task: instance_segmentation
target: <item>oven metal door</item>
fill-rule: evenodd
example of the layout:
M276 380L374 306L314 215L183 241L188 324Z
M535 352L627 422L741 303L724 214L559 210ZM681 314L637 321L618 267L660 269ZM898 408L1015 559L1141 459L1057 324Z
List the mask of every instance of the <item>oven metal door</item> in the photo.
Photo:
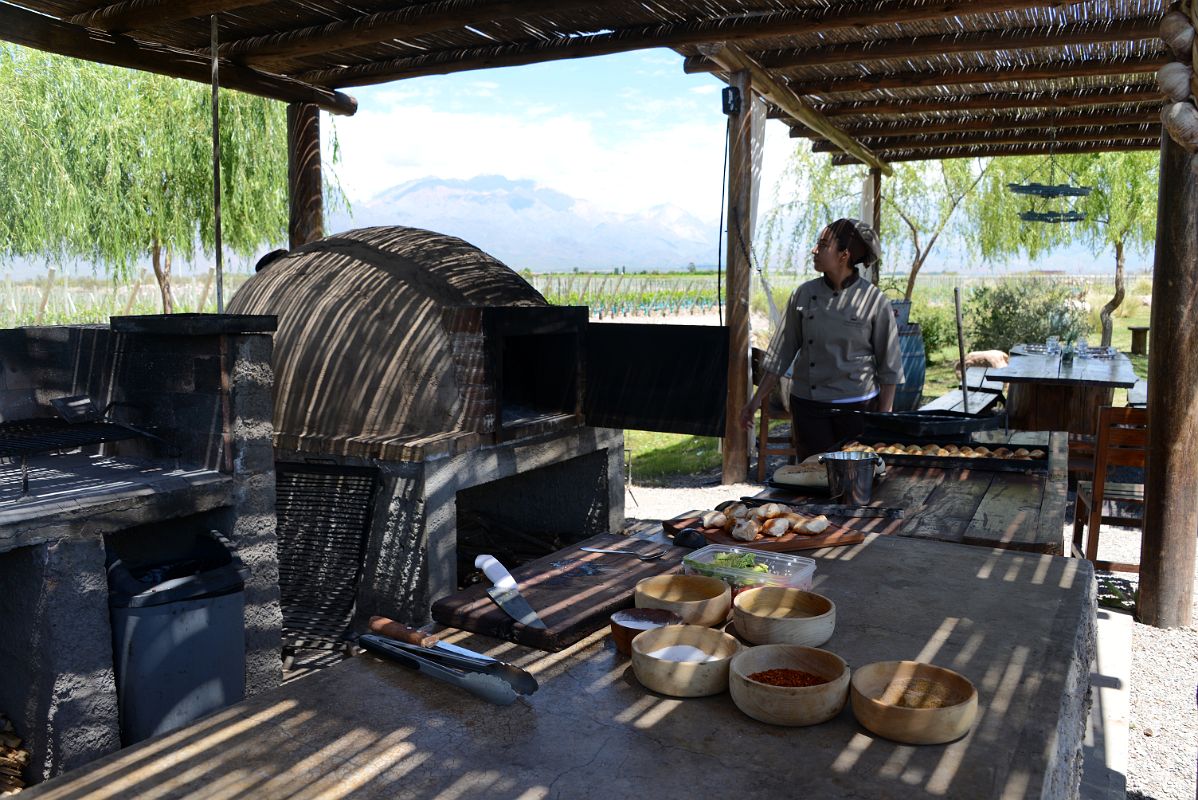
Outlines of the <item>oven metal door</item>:
M729 335L727 327L612 323L588 323L584 337L584 416L588 426L643 430L720 437L724 435L726 405Z

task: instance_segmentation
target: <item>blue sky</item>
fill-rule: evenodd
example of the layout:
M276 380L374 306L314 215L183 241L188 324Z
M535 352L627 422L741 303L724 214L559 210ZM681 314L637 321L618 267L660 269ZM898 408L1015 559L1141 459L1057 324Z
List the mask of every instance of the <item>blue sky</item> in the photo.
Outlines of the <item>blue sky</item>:
M486 174L532 180L607 211L634 213L664 204L678 206L715 228L719 217L726 119L719 104L722 82L710 74L685 75L679 54L661 49L584 59L563 60L528 66L465 72L347 90L360 101L355 116L330 118L341 143L341 161L336 169L350 202L364 200L399 183L427 177L463 179ZM788 155L795 145L782 122L766 122L759 217L772 196ZM1037 268L1080 272L1113 271L1113 254L1094 257L1076 245L1050 254L1033 266ZM962 263L944 242L924 266L929 271L952 269L976 270L976 265ZM1128 265L1133 271L1148 266L1148 257L1132 254ZM1026 268L1024 263L1011 263L1007 268Z
M365 199L393 185L422 177L467 178L482 174L499 174L512 179L531 179L609 211L632 213L663 204L677 205L714 226L718 221L726 119L720 108L721 82L712 75L684 75L681 56L666 49L413 79L386 85L347 90L360 101L356 116L332 118L341 144L342 160L337 170L350 201ZM766 185L771 187L791 146L785 126L773 121L767 125Z

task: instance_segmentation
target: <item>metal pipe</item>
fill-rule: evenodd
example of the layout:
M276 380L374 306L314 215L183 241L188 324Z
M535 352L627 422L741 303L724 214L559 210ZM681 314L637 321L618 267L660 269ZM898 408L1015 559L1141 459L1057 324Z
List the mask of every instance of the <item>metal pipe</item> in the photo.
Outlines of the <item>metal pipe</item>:
M216 293L218 313L223 313L223 266L220 177L220 131L219 108L219 67L218 44L218 18L215 14L210 17L211 29L211 43L212 125L214 217L214 234L216 265Z

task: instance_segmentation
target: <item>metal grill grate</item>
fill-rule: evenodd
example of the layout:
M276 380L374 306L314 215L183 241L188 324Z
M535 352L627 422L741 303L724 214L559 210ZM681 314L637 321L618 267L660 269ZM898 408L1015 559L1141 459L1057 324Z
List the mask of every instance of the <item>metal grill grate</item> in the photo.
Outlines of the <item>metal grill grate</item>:
M75 448L87 445L134 438L144 434L116 423L88 422L73 424L61 419L47 418L43 419L23 420L0 423L0 456L21 456Z
M332 649L340 646L350 624L370 526L372 505L378 482L375 468L283 463L276 464L278 548L284 648Z

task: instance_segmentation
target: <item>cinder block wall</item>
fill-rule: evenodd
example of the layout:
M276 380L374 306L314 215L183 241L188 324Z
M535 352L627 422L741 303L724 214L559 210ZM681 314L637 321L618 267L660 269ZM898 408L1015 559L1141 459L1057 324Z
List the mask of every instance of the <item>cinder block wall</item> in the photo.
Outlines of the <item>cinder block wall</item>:
M213 515L214 523L230 538L253 573L246 587L246 693L253 694L277 686L281 680L281 626L274 510L275 496L271 418L272 406L271 336L259 334L187 335L117 334L106 326L65 326L0 330L0 420L55 416L50 399L86 393L100 409L115 401L110 417L156 433L174 448L147 439L108 444L106 452L122 457L155 459L171 467L215 469L233 477L228 505ZM15 686L48 685L48 697L9 698L0 690L0 709L26 720L26 731L41 763L30 778L50 777L117 747L114 689L102 541L75 543L93 557L67 559L81 569L72 581L41 580L67 558L54 543L0 554L0 585L30 590L0 603L0 662L19 672L28 668L33 682L16 681ZM48 620L63 615L91 619L82 640L73 628L50 624L34 642L35 650L23 654L21 631L34 620L21 603L41 603L39 613ZM85 677L88 687L59 692L59 668ZM74 738L39 729L48 718L60 728L79 731ZM68 658L71 649L97 663L85 669ZM90 610L80 616L80 603Z

